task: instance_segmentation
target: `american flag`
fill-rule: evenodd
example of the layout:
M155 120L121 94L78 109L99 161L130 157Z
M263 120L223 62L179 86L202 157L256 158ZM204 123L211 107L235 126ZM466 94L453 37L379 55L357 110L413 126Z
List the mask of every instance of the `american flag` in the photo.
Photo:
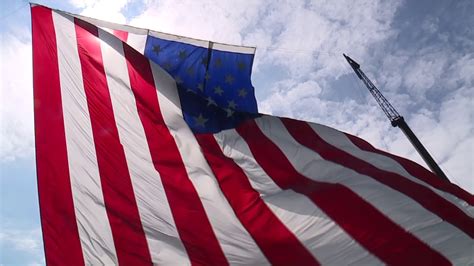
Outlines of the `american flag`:
M115 264L132 265L152 264L185 265L267 264L284 265L410 264L425 265L474 264L474 196L456 186L440 179L422 167L410 161L376 149L362 139L322 125L285 118L258 114L250 75L254 49L199 41L90 19L32 4L35 130L38 185L46 262L51 265Z

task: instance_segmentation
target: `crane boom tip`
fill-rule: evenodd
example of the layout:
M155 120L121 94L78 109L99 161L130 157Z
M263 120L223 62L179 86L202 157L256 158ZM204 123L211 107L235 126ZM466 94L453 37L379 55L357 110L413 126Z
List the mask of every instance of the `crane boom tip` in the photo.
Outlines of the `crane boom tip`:
M354 70L356 70L360 68L360 65L351 58L345 54L343 52L343 55L347 61Z

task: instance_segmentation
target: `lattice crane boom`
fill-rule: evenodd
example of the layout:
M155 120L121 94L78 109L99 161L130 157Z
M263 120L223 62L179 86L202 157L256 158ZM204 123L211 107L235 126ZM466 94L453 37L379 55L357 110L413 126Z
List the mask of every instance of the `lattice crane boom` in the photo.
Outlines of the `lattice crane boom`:
M345 58L353 69L357 76L361 79L377 102L383 111L390 121L393 127L399 127L407 137L412 144L429 167L433 173L437 175L441 178L450 181L447 177L413 132L403 118L377 88L365 74L360 68L360 65L348 56L343 54Z

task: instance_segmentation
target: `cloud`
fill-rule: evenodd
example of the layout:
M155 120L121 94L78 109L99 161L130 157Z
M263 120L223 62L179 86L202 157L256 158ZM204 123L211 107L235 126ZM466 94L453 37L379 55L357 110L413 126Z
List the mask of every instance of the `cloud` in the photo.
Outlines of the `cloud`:
M438 112L430 112L425 109L425 113L418 112L410 122L413 128L420 138L424 140L424 143L436 160L445 171L446 175L455 183L470 191L474 191L473 170L472 162L474 159L474 111L472 110L473 100L473 87L468 88L464 87L456 90L448 94L442 102Z
M410 92L410 94L415 95L421 97L425 96L426 92L435 85L436 80L437 81L438 77L442 75L447 62L446 54L441 51L437 53L430 53L426 55L417 56L416 60L412 60L409 65L405 69L404 84Z
M340 0L338 1L312 1L309 5L301 1L294 1L300 4L289 9L288 14L284 14L285 10L278 16L282 29L281 33L274 37L275 41L270 50L274 52L268 56L270 61L276 63L290 67L291 76L301 76L310 73L316 78L322 79L331 77L336 78L346 72L345 67L341 62L343 53L348 53L360 59L364 59L372 47L378 43L385 40L394 34L389 26L400 3L399 1L367 1L357 2Z
M375 76L383 90L387 90L392 103L406 119L408 123L451 180L470 192L474 192L473 171L472 164L474 152L472 141L474 134L474 110L473 106L474 76L474 53L472 49L474 41L456 37L462 32L467 36L472 36L465 24L459 24L460 21L474 21L465 11L465 7L456 5L448 7L434 7L436 16L429 15L425 17L421 16L420 23L416 23L417 18L406 19L401 23L394 23L395 28L399 28L399 33L380 46L375 49L389 54L383 57L380 69ZM400 134L400 139L395 139L388 150L409 158L423 164L422 160L411 147L406 148L402 145L404 136ZM400 99L394 95L408 95L409 99Z
M292 117L305 114L294 104L301 101L305 102L298 106L306 106L312 102L319 101L319 94L321 93L321 89L317 83L312 80L300 83L297 83L293 80L284 80L286 81L281 81L276 84L276 89L272 95L264 101L260 103L260 111L264 113L278 113L278 115ZM275 106L279 106L277 110L275 110ZM315 105L319 107L321 105Z
M242 44L242 33L246 28L253 27L264 7L268 1L195 1L191 0L177 1L166 0L164 1L150 1L146 7L144 12L131 20L130 24L164 32L220 42L238 44Z
M288 74L266 88L273 91L260 101L260 111L323 123L362 137L378 147L414 160L423 165L423 161L399 129L392 128L370 94L364 89L365 97L346 97L342 95L335 95L334 91L351 94L346 88L356 89L362 81L356 79L356 84L347 81L349 75L355 75L341 64L334 56L343 51L349 51L361 64L367 74L406 119L413 129L453 182L472 192L474 191L472 161L474 152L472 145L474 114L472 93L473 89L474 55L471 49L457 49L462 45L466 46L466 40L457 40L446 31L449 26L441 27L439 17L426 17L421 25L413 25L413 32L418 34L419 41L403 38L396 15L400 3L394 2L392 7L376 2L362 3L355 7L349 3L333 5L335 10L321 8L314 11L303 4L297 5L289 11L280 11L280 15L287 16L286 25L272 38L273 42L266 47L267 54L260 64L277 64ZM309 81L319 94L307 95L310 89L302 90L298 85ZM260 31L257 36L268 43ZM391 10L387 14L380 10Z
M0 239L6 243L10 243L13 248L21 251L25 251L29 253L37 253L42 248L41 239L41 233L40 229L36 229L31 231L18 231L6 230L0 233Z
M7 262L13 259L17 263L26 263L29 265L44 265L45 263L43 256L43 249L41 233L41 229L39 228L28 230L19 230L5 229L3 227L0 233L0 245L4 251L8 251L4 254L3 254L0 262Z
M6 34L2 36L0 47L0 57L1 55L0 74L1 78L0 85L0 160L3 161L13 160L19 157L27 157L33 154L34 133L33 126L33 105L31 45L30 41L23 41L10 34Z
M126 18L123 13L123 9L132 1L130 0L70 0L69 2L76 8L82 9L81 15L98 18L112 22L119 23L126 23Z

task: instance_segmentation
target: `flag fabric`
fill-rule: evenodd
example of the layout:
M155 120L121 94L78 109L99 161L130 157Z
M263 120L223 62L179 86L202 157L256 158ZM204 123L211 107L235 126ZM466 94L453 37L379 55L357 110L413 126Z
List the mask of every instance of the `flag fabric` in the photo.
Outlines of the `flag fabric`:
M86 17L69 14L103 29L113 34L162 68L173 77L177 86L183 111L183 117L185 121L192 124L196 122L195 118L201 116L209 118L216 117L211 114L217 110L223 110L225 117L232 119L213 119L207 123L208 130L212 125L215 131L224 126L223 122L227 125L232 125L235 121L234 111L257 113L258 109L250 77L255 51L254 47L237 46L212 42L127 26L103 21ZM200 104L195 105L195 101L204 102L209 108L199 108ZM205 130L204 128L196 127L195 131ZM197 106L197 109L190 107Z
M186 50L187 57L195 60L187 64L169 55L163 57L166 45L157 40L138 41L131 32L104 26L104 22L72 15L37 5L32 5L35 129L38 187L46 262L51 265L116 264L129 265L156 264L179 265L273 264L278 265L370 265L383 264L468 265L474 263L474 196L458 187L440 179L422 167L408 160L380 151L361 139L322 125L285 118L257 114L251 105L254 98L250 82L251 55L225 55L221 66L214 68L212 58L218 59L223 49ZM172 66L166 71L164 64L173 60L182 66ZM214 88L219 86L227 92L215 95ZM226 83L225 75L232 75L234 84ZM244 98L238 93L243 87L248 93ZM184 73L193 64L194 74ZM170 54L179 54L181 47ZM202 88L190 84L202 84Z
M171 75L182 92L193 93L210 100L211 104L234 110L256 113L258 111L253 87L250 78L255 51L254 47L235 46L190 38L137 28L129 26L106 22L86 17L76 16L81 19L104 29L110 32L160 66ZM185 120L189 118L185 115Z

